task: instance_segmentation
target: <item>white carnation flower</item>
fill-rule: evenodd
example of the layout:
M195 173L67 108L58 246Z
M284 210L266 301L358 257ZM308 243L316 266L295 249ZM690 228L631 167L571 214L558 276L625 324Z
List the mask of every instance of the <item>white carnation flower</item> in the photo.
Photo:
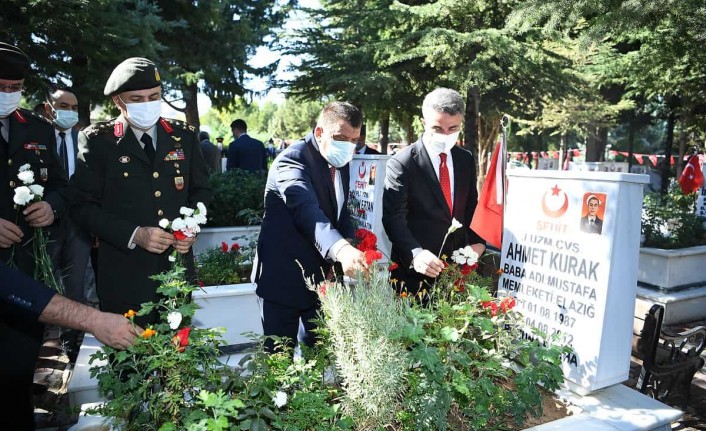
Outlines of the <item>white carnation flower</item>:
M170 254L168 257L168 261L171 262L175 262L176 260L176 256Z
M31 170L31 165L27 163L21 166L20 165L19 172L23 172L26 171Z
M186 224L187 229L194 229L192 228L198 227L198 224L194 217L186 217L184 220L185 226Z
M206 224L207 220L206 216L199 213L198 213L193 216L194 220L199 224Z
M15 191L13 199L14 203L18 205L23 206L30 202L35 198L28 186L20 186L15 188L14 192Z
M190 208L186 207L181 207L180 210L180 214L184 215L188 217L192 216L194 212L194 210Z
M34 183L34 172L30 170L26 170L24 171L20 171L17 176L20 181L21 181L26 185L28 185Z
M283 407L287 402L288 398L286 393L281 391L278 391L273 398L273 401L275 405L279 408Z
M32 184L28 186L31 192L36 196L40 198L42 198L44 194L44 187L40 185L36 184Z
M457 230L462 227L462 225L457 219L453 218L452 221L452 223L448 230L448 234L455 232Z
M173 231L182 231L186 228L186 224L184 220L180 218L179 218L172 220L171 226Z
M181 313L177 311L173 311L168 314L167 318L169 325L169 326L172 330L176 330L179 326L182 320L182 315Z
M466 246L453 252L451 258L455 263L463 265L463 264L470 265L477 263L479 255L473 250L471 246Z
M207 213L207 209L205 205L201 202L198 202L197 205L197 212L198 214L204 216L202 217L206 217Z
M158 222L160 223L158 223L161 228L165 229L169 227L169 220L165 218L162 219Z

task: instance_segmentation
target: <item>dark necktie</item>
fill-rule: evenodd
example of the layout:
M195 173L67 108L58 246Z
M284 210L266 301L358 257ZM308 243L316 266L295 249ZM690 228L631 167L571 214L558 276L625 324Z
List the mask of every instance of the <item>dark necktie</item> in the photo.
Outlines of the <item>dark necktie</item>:
M59 134L61 141L60 140L59 154L62 165L67 174L69 173L68 152L66 147L65 132L61 131Z
M442 191L448 207L452 215L453 213L453 205L451 195L450 178L448 168L446 162L447 154L443 153L440 153L439 179Z
M336 184L335 180L336 174L336 168L332 166L330 166L330 173L332 181L334 185L334 190L335 188L335 184Z
M146 133L144 133L141 138L141 141L144 145L144 150L151 164L154 164L155 155L155 151L152 140L151 136Z

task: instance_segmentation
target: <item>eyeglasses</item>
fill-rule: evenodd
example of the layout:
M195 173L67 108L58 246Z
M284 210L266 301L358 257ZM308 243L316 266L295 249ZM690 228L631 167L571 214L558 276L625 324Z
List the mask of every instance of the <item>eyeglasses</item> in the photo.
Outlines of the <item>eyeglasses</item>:
M16 84L8 85L0 84L0 91L3 92L9 92L7 93L16 92L24 92L24 89L23 84Z

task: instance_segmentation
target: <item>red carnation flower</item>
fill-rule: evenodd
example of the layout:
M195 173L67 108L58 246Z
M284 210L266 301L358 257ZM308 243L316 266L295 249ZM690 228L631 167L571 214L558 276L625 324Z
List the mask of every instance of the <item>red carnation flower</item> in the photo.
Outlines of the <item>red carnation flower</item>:
M389 271L393 271L399 267L399 265L395 262L391 262L388 268Z
M185 348L189 343L188 338L190 333L191 327L183 327L172 339L172 344L177 348L179 352L184 352Z
M238 251L240 249L240 245L237 243L235 243L231 245L230 251L233 252Z
M507 313L509 311L516 305L516 301L514 297L506 297L501 301L500 305L500 309L501 309L503 313Z
M364 253L365 260L368 265L369 265L373 262L378 260L382 258L382 253L376 250L366 250Z
M188 237L181 231L175 231L174 234L175 239L179 241L182 241L186 239Z
M206 284L202 281L200 280L199 279L198 284L200 287L204 287L205 285Z
M228 251L228 244L226 242L222 242L221 247L221 251L225 253L226 252Z
M355 235L356 239L361 240L363 240L367 235L370 231L366 229L360 228L355 231Z
M486 301L481 304L484 309L486 308L490 308L490 312L493 317L497 315L498 313L498 307L496 303L491 301Z

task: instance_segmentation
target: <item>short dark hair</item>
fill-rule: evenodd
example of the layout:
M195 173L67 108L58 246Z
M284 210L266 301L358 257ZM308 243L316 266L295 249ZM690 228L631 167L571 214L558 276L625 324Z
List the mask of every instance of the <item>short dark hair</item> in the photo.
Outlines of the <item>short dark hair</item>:
M206 131L200 131L198 135L199 142L200 141L208 140L210 137L209 133Z
M361 128L363 119L361 111L355 106L350 103L346 102L335 101L330 103L324 107L319 116L318 122L320 126L324 124L328 125L338 120L344 120L351 126L355 128Z
M247 132L247 125L245 121L241 119L236 119L230 124L230 128L232 129L236 129L242 132Z
M45 92L46 101L49 102L53 100L57 92L60 91L69 92L75 96L75 93L71 87L63 86L53 84L49 84Z

